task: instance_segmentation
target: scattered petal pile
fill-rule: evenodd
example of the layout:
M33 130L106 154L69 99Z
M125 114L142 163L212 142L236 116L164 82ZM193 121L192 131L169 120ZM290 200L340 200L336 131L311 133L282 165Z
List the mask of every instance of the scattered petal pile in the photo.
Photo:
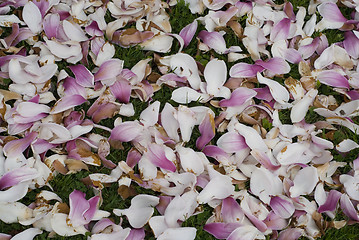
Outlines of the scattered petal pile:
M201 228L218 239L238 240L265 239L269 234L272 239L288 240L303 237L314 239L320 237L330 228L340 228L359 221L359 146L358 142L359 122L359 9L355 1L312 1L305 7L286 2L280 4L270 0L241 1L233 0L164 1L112 0L55 0L19 1L8 0L0 2L0 124L0 222L3 227L15 223L25 226L22 231L0 233L0 239L31 239L40 234L47 237L83 235L91 239L115 239L138 240L147 238L192 240L196 238L198 228L185 221L205 212L209 215ZM181 16L177 9L190 12L189 18L173 19Z

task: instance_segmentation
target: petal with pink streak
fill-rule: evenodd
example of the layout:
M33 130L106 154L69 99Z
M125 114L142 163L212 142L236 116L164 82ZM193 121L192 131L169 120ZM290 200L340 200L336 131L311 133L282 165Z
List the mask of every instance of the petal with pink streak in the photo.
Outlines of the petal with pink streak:
M35 178L39 175L37 170L33 168L25 167L21 167L8 172L3 175L0 179L0 190L2 190L6 188L11 187L18 184L18 183L34 179Z
M327 71L323 71L318 74L317 78L321 83L334 87L342 88L346 88L349 89L350 87L349 83L347 78L337 72L333 70L325 70Z
M320 213L328 211L334 211L336 208L339 200L340 200L342 193L339 192L335 190L331 190L328 195L326 200L325 203L320 206L319 207L317 211Z
M355 221L359 221L359 217L357 211L353 205L352 201L350 199L347 194L342 194L342 196L340 198L340 206L344 214L350 218L351 219Z
M338 7L336 3L329 2L325 2L318 6L318 10L321 16L327 20L334 22L340 22L345 23L347 20L342 14Z
M46 35L49 39L58 37L57 36L57 32L60 24L60 16L57 14L47 14L44 19L43 23L44 31Z
M270 201L270 205L272 209L276 214L285 219L286 219L290 218L293 214L295 210L295 208L291 200L288 198L277 196L273 196Z
M145 233L144 228L139 228L141 229L131 229L130 233L126 238L126 240L141 240L145 239Z
M87 101L87 100L80 95L66 95L57 101L54 106L51 110L51 114L56 114L67 110L72 108L73 107L80 105Z
M262 166L271 171L274 171L280 168L280 166L279 164L275 164L271 161L276 161L274 160L271 160L270 156L274 159L274 158L271 152L269 152L271 155L268 155L268 153L263 152L256 149L255 149L251 151L251 154Z
M137 122L131 121L127 121L129 122L125 122L118 125L112 130L109 140L118 140L122 142L129 142L133 140L140 135L143 130L142 126Z
M83 215L83 216L86 221L86 222L90 222L94 216L97 210L97 204L99 203L100 197L98 196L94 196L88 200L89 206L89 207Z
M89 222L83 217L86 212L90 207L90 203L85 198L86 194L80 191L76 190L74 190L69 196L69 203L70 207L69 218L71 220L72 226L77 227L85 224Z
M89 35L94 36L103 36L104 32L100 30L98 25L96 21L93 21L91 24L85 27L85 30Z
M231 131L224 134L217 140L217 145L226 152L229 153L234 153L238 151L240 151L248 147L243 136L242 136L236 132Z
M291 20L287 18L284 18L276 24L274 26L270 34L270 40L273 42L281 40L285 40L288 38L291 22Z
M114 84L110 86L110 89L112 93L116 98L118 100L123 103L129 103L131 92L132 87L130 83L127 79L121 77L117 77L117 79Z
M248 225L244 226L239 227L235 230L228 236L227 240L247 240L264 239L264 234L259 231L256 227Z
M229 107L240 106L245 103L252 98L257 95L257 92L251 89L244 87L239 87L233 91L230 98L229 99L225 99L220 101L219 104L222 107Z
M114 78L120 74L123 68L123 61L118 59L111 59L101 64L101 65L99 69L96 73L94 77L96 82L97 81L106 80Z
M70 77L67 77L63 82L63 86L65 89L65 94L68 95L80 95L84 97L86 96L86 89L82 86L79 85L74 78Z
M72 40L73 41L80 42L88 40L85 33L82 29L78 24L74 22L70 22L66 20L65 20L61 23L63 23L63 29L68 38Z
M69 66L69 67L74 74L75 76L76 81L80 86L85 87L93 87L94 85L94 77L93 75L85 66L81 65L71 65L73 66Z
M345 40L343 41L343 45L345 49L352 58L358 59L359 57L359 40L357 36L351 31L346 31L345 34Z
M199 126L199 130L201 134L201 136L197 139L196 143L196 147L201 150L212 140L215 135L215 130L214 119L212 115L208 113L200 124Z
M258 60L254 63L266 69L275 74L285 74L290 72L290 67L288 63L284 60L283 59L278 57L274 57L265 62L266 61L260 60ZM258 76L258 73L257 74Z
M287 227L289 222L287 221L289 220L284 219L280 216L278 215L273 211L271 211L268 215L266 219L264 221L268 228L268 229L277 230L281 230Z
M31 132L25 137L21 139L13 140L5 144L4 148L3 149L5 156L10 157L8 158L14 157L22 153L25 149L29 147L32 142L34 141L38 134L37 132Z
M296 228L289 228L284 230L279 233L279 237L278 240L296 240L300 238L304 233L304 229Z
M229 74L231 77L240 78L246 78L255 77L257 73L258 72L262 72L264 68L258 65L254 64L250 64L242 62L235 64L230 70Z
M156 166L172 172L174 172L176 171L176 167L174 163L172 162L166 157L164 147L158 144L153 144L155 143L148 145L148 150L146 153L147 157L151 163L152 163Z
M220 33L216 32L208 32L204 30L202 30L198 35L198 36L203 42L205 44L209 47L213 49L218 53L221 54L225 53L227 49L226 47L226 43L223 37Z
M267 85L269 87L271 94L276 101L281 104L283 104L289 100L289 93L286 88L276 81L268 78L263 77L260 73L257 73L257 79L259 83Z
M234 222L242 223L245 217L245 216L240 206L236 200L231 197L227 197L229 198L226 198L222 201L221 216L224 222L227 223L236 223Z
M193 38L198 26L198 24L197 20L195 20L190 24L189 24L180 31L179 36L181 36L184 41L184 47L187 47Z
M126 163L129 167L133 168L139 161L141 159L141 155L136 149L132 148L128 153L126 159Z
M228 223L216 222L212 222L214 223L209 223L204 226L203 229L207 232L213 235L215 238L220 239L227 239L230 234L242 224L236 223Z

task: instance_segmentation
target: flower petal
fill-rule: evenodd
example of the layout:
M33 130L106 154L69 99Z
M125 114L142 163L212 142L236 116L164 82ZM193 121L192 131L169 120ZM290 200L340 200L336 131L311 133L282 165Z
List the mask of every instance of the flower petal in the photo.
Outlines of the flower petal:
M350 87L349 83L347 78L335 71L331 70L326 70L328 71L323 71L318 74L317 78L321 83L334 87L343 88L345 88L349 89Z
M85 66L81 65L71 65L73 66L69 66L69 67L74 74L75 76L76 81L80 86L87 87L94 87L94 77L93 75Z
M184 47L187 47L193 38L195 33L196 33L197 28L198 24L197 20L194 20L194 21L186 26L180 31L179 36L181 36L183 38L184 42Z
M289 192L290 190L291 197L297 197L301 195L306 195L311 193L314 189L319 179L318 178L318 173L316 168L311 166L310 167L306 167L300 170L295 177L293 181L294 185L290 188Z
M145 153L150 162L154 164L155 166L174 172L176 171L176 167L173 162L172 162L166 157L164 147L158 144L153 144L155 143L148 145L148 152Z
M218 54L223 54L227 51L226 44L226 43L223 37L220 33L216 32L210 32L203 30L200 32L199 32L198 36L203 42L205 44L210 48L214 49Z
M282 58L276 57L274 57L272 58L265 62L266 61L258 60L254 63L266 69L275 74L285 74L290 72L290 67L288 63L284 60ZM259 74L260 73L257 73L257 78Z
M32 32L35 34L37 34L42 31L42 18L41 13L38 7L31 1L27 3L26 3L23 9L22 14L24 21Z
M273 97L278 103L283 104L289 100L289 94L286 88L276 81L264 77L259 73L257 73L257 76L258 82L264 84L268 86Z
M56 114L62 112L63 112L74 107L82 104L87 101L87 100L80 95L66 95L57 101L54 106L51 110L51 114Z

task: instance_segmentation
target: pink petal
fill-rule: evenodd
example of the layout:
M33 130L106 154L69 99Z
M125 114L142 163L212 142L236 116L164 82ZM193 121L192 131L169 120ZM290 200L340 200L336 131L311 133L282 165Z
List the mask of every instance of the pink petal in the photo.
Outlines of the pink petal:
M85 212L90 208L90 203L85 198L86 194L80 191L76 190L74 190L69 196L69 203L70 207L69 218L70 219L73 226L75 227L89 223L85 220L84 216Z
M138 122L128 121L129 122L125 122L118 125L112 130L109 140L118 140L122 142L128 142L133 140L140 135L143 130L141 126Z
M147 156L150 161L156 166L172 172L174 172L176 171L176 167L174 163L172 162L166 157L164 148L161 145L157 144L150 144L148 148Z
M333 211L335 210L339 200L341 197L342 193L339 192L335 190L331 190L329 193L327 198L324 204L319 207L317 211L320 213L328 211Z
M353 205L353 204L348 196L349 195L343 194L342 195L340 199L340 206L344 214L350 218L351 219L355 221L359 221L359 217L357 211Z
M88 200L89 206L89 207L83 215L83 216L86 221L86 222L90 222L94 216L97 210L97 205L100 199L100 197L98 196L94 196Z
M122 70L123 66L123 61L118 59L110 59L102 64L99 69L96 73L94 77L95 77L95 81L107 80L110 79L114 78L120 74Z
M38 173L36 169L27 167L21 167L8 172L3 175L0 179L0 190L2 190L6 188L11 187L18 184L18 183L34 179L34 178L38 177Z
M57 36L57 32L60 24L60 16L57 14L47 14L44 19L43 24L44 30L46 35L49 39L58 37Z
M264 221L268 228L274 230L281 230L288 226L288 221L275 213L274 211L271 211L267 217Z
M284 6L284 12L291 21L295 21L296 17L295 18L295 14L293 10L293 6L290 2L286 2Z
M248 78L255 77L257 73L258 72L262 72L264 68L255 64L250 64L241 62L236 64L231 68L229 73L231 77L240 78Z
M127 155L126 162L127 165L132 168L138 163L142 156L136 149L132 148L128 153Z
M126 238L126 240L141 240L145 239L145 233L144 228L139 228L141 229L131 229L130 233Z
M343 41L343 45L345 49L352 58L358 59L359 57L359 40L355 34L351 31L346 31L345 34L345 40Z
M202 151L206 156L214 158L218 161L220 161L220 159L227 159L228 157L228 155L224 150L217 146L213 145L207 145Z
M38 134L37 132L32 132L23 138L15 140L9 141L11 142L6 143L3 149L5 156L10 157L14 157L20 154L28 148L33 141L34 141Z
M348 80L348 79L343 76L337 72L332 70L325 70L327 71L323 71L318 74L317 78L321 83L334 87L342 88L346 88L349 89L350 87Z
M303 58L303 59L307 59L307 58L311 57L316 50L319 45L319 41L320 41L318 37L311 41L313 42L307 45L301 46L300 46L298 50L301 54Z
M276 214L285 219L290 218L293 214L295 210L295 208L293 204L289 199L285 199L281 197L277 196L273 197L272 197L270 201L270 205L272 209Z
M209 47L213 49L218 53L221 54L225 53L227 49L226 47L226 43L223 37L220 33L216 32L208 32L204 30L202 30L198 35L198 36L203 42L205 44Z
M80 95L84 97L86 96L86 91L84 87L79 85L74 78L70 77L67 77L63 82L63 86L65 89L65 94L68 95Z
M94 77L93 75L85 66L81 65L71 65L73 66L69 66L69 67L74 74L75 76L76 81L80 86L87 87L93 87L94 85Z
M248 148L247 143L246 145L244 137L236 132L232 131L226 133L219 138L217 142L218 147L219 147L228 153L234 153L242 150Z
M304 230L299 228L289 228L280 232L278 240L296 240L300 238L304 233Z
M215 135L215 130L214 119L212 115L208 113L200 124L199 126L199 130L201 134L201 136L197 139L196 143L196 147L201 150L205 147L205 145L209 143Z
M89 25L85 27L85 30L89 35L94 36L103 36L104 33L100 30L98 25L96 21L91 21L93 22Z
M281 21L274 25L270 35L270 40L273 42L281 40L286 40L288 37L291 23L290 19L286 18L285 18L281 20Z
M337 22L341 22L345 23L347 20L342 14L337 5L335 4L337 3L328 2L324 2L326 3L322 3L319 7L318 5L318 10L321 16L326 19L330 21Z
M188 46L191 41L193 37L196 32L198 24L197 20L195 20L190 24L189 24L180 31L179 36L181 36L183 38L184 42L184 47Z
M130 83L127 79L121 77L117 77L117 78L116 82L112 85L111 84L110 89L112 93L116 98L118 100L123 103L129 103L131 92L132 87Z
M258 60L254 63L270 71L275 74L285 74L290 72L290 67L288 63L284 60L283 59L278 57L274 57L265 62L262 60Z
M243 212L240 206L236 200L231 197L227 197L229 198L226 198L222 201L221 216L224 222L228 223L237 222L241 222L243 221L245 217Z
M72 108L73 107L80 105L87 101L87 100L80 95L66 95L57 101L51 111L51 114L56 114L67 110Z
M259 151L255 149L251 151L251 155L263 166L267 169L271 171L274 171L280 168L280 165L274 165L269 157L266 153Z
M251 89L244 87L240 87L238 88L232 92L231 96L229 99L225 99L220 101L219 104L222 107L228 107L239 106L243 104L255 96L256 96L257 92Z
M230 234L242 224L236 223L227 223L215 222L213 223L209 223L204 226L203 229L214 236L215 238L220 239L227 239Z

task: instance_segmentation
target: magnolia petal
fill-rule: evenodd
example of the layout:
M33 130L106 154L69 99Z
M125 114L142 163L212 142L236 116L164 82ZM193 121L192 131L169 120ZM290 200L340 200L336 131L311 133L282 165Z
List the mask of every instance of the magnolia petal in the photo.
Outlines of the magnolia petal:
M175 89L172 93L172 95L171 100L175 101L175 102L183 104L187 104L193 101L206 102L208 102L207 101L209 97L207 94L204 94L200 93L193 89L188 87L182 87Z
M277 155L276 157L279 163L283 165L287 165L291 164L300 163L306 164L307 163L311 160L311 156L310 155L306 156L306 154L308 149L308 145L300 142L296 142L296 143L285 145Z
M344 214L347 216L351 219L355 221L359 221L359 217L357 211L353 205L352 201L350 199L347 194L342 194L340 198L340 206Z
M69 67L74 74L75 76L76 81L80 86L85 87L93 87L94 85L94 77L92 74L85 66L81 65L71 65L73 66L69 66Z
M348 80L348 79L343 76L342 75L335 71L329 70L325 71L323 71L318 74L317 78L321 83L334 87L342 88L346 88L349 89L350 87Z
M51 224L52 230L61 236L72 236L80 234L84 234L83 235L87 232L86 228L82 225L78 227L76 227L70 226L72 225L68 223L68 215L63 213L55 213L51 218Z
M304 229L296 228L289 228L284 230L279 233L279 237L278 240L296 240L300 238L304 233Z
M291 20L287 18L284 18L276 24L274 26L270 34L270 39L273 43L274 42L281 40L285 40L288 38L291 22Z
M199 89L200 88L201 80L199 75L198 68L196 62L190 55L182 53L179 53L170 57L170 67L174 72L176 74L180 77L186 77L191 87L195 90Z
M256 168L252 174L251 173L250 185L250 189L252 193L260 198L260 200L267 204L269 204L271 200L271 195L278 195L282 194L283 189L283 185L282 182L279 177L275 175L266 169L264 168Z
M312 89L308 91L304 97L300 100L292 107L290 116L293 123L296 123L302 121L306 115L307 111L308 112L310 105L312 105L316 96L317 96L318 92L318 90L316 89Z
M290 188L289 192L290 190L291 197L297 197L301 195L306 195L311 193L314 189L319 179L318 178L318 173L316 168L311 166L310 167L306 167L300 170L295 177L293 181L294 185Z
M200 31L202 32L199 32L198 36L203 42L205 44L209 47L213 49L219 54L223 54L227 51L226 44L226 43L223 37L220 33L216 32L208 32L204 30Z
M179 141L179 137L178 132L179 124L176 118L175 119L176 110L171 104L167 103L166 103L161 113L161 124L169 137L177 142Z
M85 198L86 194L80 191L76 190L74 190L69 196L70 209L69 218L70 219L73 226L76 227L83 225L87 223L88 223L84 217L84 213L90 208L90 204L89 203Z
M87 101L85 98L80 95L66 95L57 101L51 111L52 114L56 114L62 112L63 112L74 107L82 104Z
M194 20L194 21L186 26L180 31L179 36L181 36L184 41L184 47L187 47L192 40L197 29L198 25L198 24L197 20Z
M48 105L34 103L32 102L22 102L17 105L16 109L19 114L24 117L33 117L39 114L44 113L49 113L50 111L50 107L46 106Z
M164 147L158 144L150 144L147 149L148 149L148 152L145 153L149 161L155 165L155 166L174 172L176 171L176 167L173 162L170 161L166 156Z
M350 152L350 151L359 147L359 144L354 141L350 139L345 139L336 146L336 149L341 152Z
M176 148L176 149L180 159L181 165L184 170L188 172L191 172L198 176L199 175L204 171L204 167L202 158L206 158L204 157L206 156L202 155L204 153L195 152L193 149L180 146Z
M321 53L320 57L315 60L314 65L315 69L323 69L323 68L328 66L333 63L334 63L335 59L334 53L334 49L333 44L332 46L327 48Z
M245 141L249 148L253 149L251 150L257 149L258 151L267 152L268 150L268 148L264 141L257 131L253 128L240 123L236 123L235 125L235 129L239 132L238 133L244 137Z
M132 87L130 83L127 79L119 77L118 77L114 84L110 86L110 89L112 93L116 98L118 100L123 103L129 103L131 94Z
M129 122L125 122L118 125L111 131L111 135L109 139L110 140L118 140L122 142L129 142L133 140L140 135L143 130L143 129L139 123L134 121L127 121Z
M31 1L27 3L26 3L23 9L22 14L24 21L32 32L35 34L37 34L42 31L42 18L41 13L38 7Z
M36 132L31 132L25 137L21 139L13 140L5 144L4 149L3 147L4 155L6 156L10 158L10 157L14 157L22 153L25 149L29 147L30 145L35 139L38 135L38 133Z
M214 236L215 238L220 239L227 239L230 234L242 224L236 223L228 223L216 222L212 222L214 223L209 223L205 225L204 225L203 229Z
M328 195L326 200L325 203L320 206L319 207L317 211L320 213L328 211L333 211L335 210L338 203L341 197L342 193L339 192L335 190L331 190Z
M59 14L47 14L44 19L43 23L44 31L46 35L49 39L58 37L57 36L57 32L60 24L60 18Z
M132 199L130 208L124 210L116 209L113 210L114 214L119 216L124 215L126 215L132 227L136 228L140 228L144 226L148 221L151 217L154 211L153 207L154 207L159 204L159 198L154 196L142 194L139 194Z
M207 85L206 89L207 93L213 96L217 96L220 90L227 79L227 68L225 62L222 60L214 59L207 63L207 64L204 71L204 76L207 83Z
M243 136L242 136L236 132L228 132L223 135L217 140L217 146L224 150L225 152L230 153L234 153L242 150L248 148L248 147Z
M94 76L95 83L97 81L99 81L106 80L115 78L117 76L120 74L123 68L124 61L119 59L110 59L101 64L100 68L99 69Z
M196 236L196 233L197 229L193 227L182 227L178 228L169 228L164 231L157 239L160 240L194 240Z
M171 36L165 35L157 35L146 41L140 44L141 48L142 46L144 50L152 51L161 53L165 53L169 52L172 46L173 39Z
M197 121L197 119L196 115L192 110L185 106L180 105L178 108L177 117L181 134L182 139L185 143L186 142L190 141L191 135L194 127Z
M239 227L235 230L228 236L227 240L250 240L261 239L265 239L265 238L264 234L259 231L256 227L248 225L244 226Z
M321 16L327 20L331 21L332 22L341 22L343 23L347 21L347 19L343 16L336 3L329 2L325 2L318 6L318 10Z
M197 198L197 201L202 204L207 203L212 200L215 199L223 199L233 194L234 188L234 187L231 182L231 178L229 176L223 175L219 175L211 180L206 186L200 193Z
M158 121L158 117L160 108L160 102L158 101L156 101L153 103L140 113L140 122L146 127L154 126Z
M29 228L17 234L10 239L15 240L33 240L35 236L43 233L43 231L37 228Z
M32 218L33 214L33 210L25 205L19 202L2 202L0 205L0 220L4 222L9 224L11 223L15 223L19 221L28 220L26 219Z
M201 136L197 139L196 143L196 147L199 149L203 149L205 146L207 144L212 140L215 135L215 125L213 116L209 113L208 113L200 124L199 126L199 130L201 134Z
M274 57L272 58L265 62L266 61L258 60L254 63L266 69L275 74L285 74L290 72L290 67L288 63L284 60L282 58L276 57ZM257 78L259 74L257 71Z
M231 68L229 74L231 77L240 78L249 78L254 77L256 76L258 72L262 72L263 71L263 67L255 64L250 64L241 62L236 64L232 67Z
M292 202L289 198L286 198L278 196L273 196L270 201L270 205L273 211L282 218L286 219L290 218L293 214L295 210L294 204Z
M259 73L257 73L257 76L258 82L264 84L268 86L273 97L278 103L283 104L289 100L289 94L286 88L279 83L275 81L264 77Z
M77 23L73 23L66 20L65 20L61 23L63 23L63 29L68 38L72 40L73 41L80 42L88 40L85 33Z
M344 186L346 193L353 199L359 201L359 193L356 188L356 187L359 183L359 177L357 176L353 176L355 177L346 174L342 174L339 178L340 181Z
M222 107L229 107L240 106L242 105L257 95L257 92L254 90L244 87L238 87L240 88L236 88L232 93L230 98L229 99L225 99L220 101L219 104Z
M346 31L345 34L345 40L343 41L343 45L345 49L352 58L358 59L359 57L359 38L351 31Z
M0 179L0 190L16 185L21 182L24 182L38 177L39 175L37 170L33 168L25 167L21 167L8 172L3 175Z

